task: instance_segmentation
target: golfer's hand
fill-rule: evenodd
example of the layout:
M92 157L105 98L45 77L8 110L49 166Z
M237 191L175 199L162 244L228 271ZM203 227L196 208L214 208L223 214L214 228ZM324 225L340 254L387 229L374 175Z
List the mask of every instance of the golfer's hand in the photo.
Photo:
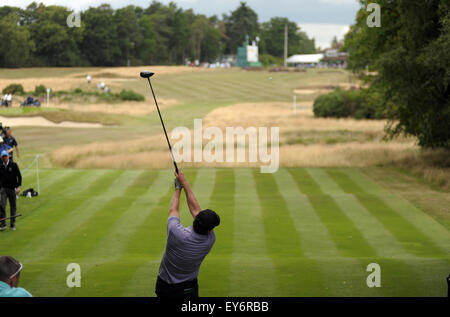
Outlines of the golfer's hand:
M178 189L180 190L184 187L183 186L178 179L179 178L175 178L174 184L175 186L175 190L179 190Z
M179 173L175 172L174 173L176 178L180 183L183 187L187 182L187 180L184 175L183 173L179 168L178 172Z
M16 188L16 194L19 194L21 191L21 187L20 186Z

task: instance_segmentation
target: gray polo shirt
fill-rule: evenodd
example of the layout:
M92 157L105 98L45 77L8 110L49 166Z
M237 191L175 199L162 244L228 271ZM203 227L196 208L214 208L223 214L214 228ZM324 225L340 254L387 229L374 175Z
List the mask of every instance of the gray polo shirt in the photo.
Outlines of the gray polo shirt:
M172 216L168 218L167 231L167 241L165 253L162 259L159 271L159 277L169 284L175 284L187 281L193 280L197 278L202 261L210 251L215 241L215 235L213 230L207 235L202 235L195 232L191 226L186 228L182 226L178 217Z

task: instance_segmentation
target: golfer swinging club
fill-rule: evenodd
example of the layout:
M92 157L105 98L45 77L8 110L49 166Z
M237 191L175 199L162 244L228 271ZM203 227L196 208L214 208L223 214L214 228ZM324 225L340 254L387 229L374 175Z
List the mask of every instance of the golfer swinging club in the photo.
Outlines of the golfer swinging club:
M215 241L214 227L218 226L220 222L219 216L213 211L208 209L202 210L187 180L180 170L175 175L175 191L170 204L169 216L167 226L167 240L166 249L160 265L155 292L159 298L170 297L174 297L189 298L198 297L198 283L197 278L200 266L203 260L210 251ZM187 202L190 212L194 219L192 227L183 227L180 222L179 203L181 191L184 187Z

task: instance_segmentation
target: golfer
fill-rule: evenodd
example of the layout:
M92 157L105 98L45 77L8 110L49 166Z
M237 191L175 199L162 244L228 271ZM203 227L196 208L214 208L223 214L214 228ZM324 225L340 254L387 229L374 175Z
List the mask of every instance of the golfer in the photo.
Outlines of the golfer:
M166 249L160 265L155 292L157 296L161 298L168 297L174 297L189 298L198 297L198 283L197 278L202 261L210 251L215 241L215 235L213 229L220 224L220 217L213 211L208 209L202 210L188 182L180 170L175 178L175 191L170 204L169 216L167 226L167 238ZM181 191L184 187L187 202L190 212L194 219L192 227L183 227L180 222L179 202Z
M30 297L32 296L29 292L22 288L18 287L20 275L23 267L21 263L9 256L0 256L0 297Z
M3 150L1 153L2 163L0 163L1 196L0 218L6 218L6 208L7 200L9 200L10 206L10 212L11 218L10 222L11 230L15 231L16 229L15 225L16 207L16 196L20 193L21 189L22 177L18 165L14 162L10 160L9 153ZM6 230L6 222L3 220L0 224L0 231Z

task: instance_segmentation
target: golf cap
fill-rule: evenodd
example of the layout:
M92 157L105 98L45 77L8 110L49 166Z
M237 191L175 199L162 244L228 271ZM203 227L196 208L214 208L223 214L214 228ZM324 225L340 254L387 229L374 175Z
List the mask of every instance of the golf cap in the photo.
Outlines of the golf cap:
M217 213L209 209L205 209L198 214L195 219L197 223L198 228L202 231L209 231L213 229L220 224L220 218Z
M0 143L4 142L3 138L0 136Z
M4 150L2 151L1 152L1 157L8 156L9 156L8 152Z

